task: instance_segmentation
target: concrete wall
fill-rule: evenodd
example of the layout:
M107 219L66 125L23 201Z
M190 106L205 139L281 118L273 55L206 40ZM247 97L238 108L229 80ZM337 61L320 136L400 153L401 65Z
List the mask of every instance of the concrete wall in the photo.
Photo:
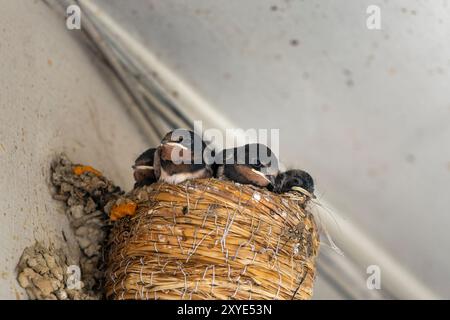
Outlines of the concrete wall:
M0 22L0 299L12 299L25 297L15 281L15 266L23 249L37 240L59 244L63 228L69 234L64 214L60 205L51 199L48 186L49 163L54 155L64 151L74 161L91 164L125 188L130 188L132 181L131 164L137 154L147 145L125 111L119 98L107 83L110 76L98 68L91 54L76 40L78 31L66 31L64 18L58 16L41 1L17 0L11 1L1 1Z

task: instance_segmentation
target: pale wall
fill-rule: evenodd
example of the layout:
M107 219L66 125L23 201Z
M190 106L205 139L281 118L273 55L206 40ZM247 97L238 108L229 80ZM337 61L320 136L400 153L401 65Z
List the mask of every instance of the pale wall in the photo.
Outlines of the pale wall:
M94 63L94 57L75 40L77 31L67 31L63 18L58 16L40 1L19 0L11 1L1 1L0 20L0 261L0 299L25 297L15 281L15 266L23 249L37 240L51 241L57 244L61 238L61 229L67 230L67 224L60 205L51 199L47 185L50 161L55 154L64 152L75 161L92 164L120 185L129 188L131 184L131 164L133 159L146 145L121 105L120 101Z

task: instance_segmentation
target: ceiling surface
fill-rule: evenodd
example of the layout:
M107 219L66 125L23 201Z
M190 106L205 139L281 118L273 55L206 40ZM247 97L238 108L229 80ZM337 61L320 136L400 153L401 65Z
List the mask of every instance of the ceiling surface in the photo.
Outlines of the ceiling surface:
M439 296L450 297L450 236L447 230L450 223L450 89L450 12L447 1L282 1L271 0L191 1L140 1L94 0L95 4L200 95L224 117L240 128L280 129L280 159L289 167L307 169L315 179L320 199L330 203L343 219L351 222L403 268ZM370 30L366 27L367 7L372 4L380 5L381 13L381 30ZM324 295L317 293L319 297L341 297L323 284ZM365 275L365 265L358 271ZM372 264L378 265L376 256Z

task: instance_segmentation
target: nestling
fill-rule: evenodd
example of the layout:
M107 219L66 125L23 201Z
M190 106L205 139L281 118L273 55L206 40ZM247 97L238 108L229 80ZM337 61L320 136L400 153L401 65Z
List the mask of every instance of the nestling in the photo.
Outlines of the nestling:
M212 169L209 161L205 162L204 153L207 148L207 146L200 136L193 132L185 129L177 129L166 134L162 140L160 145L155 152L154 165L155 175L159 181L173 184L177 184L190 179L201 178L208 178L212 177Z
M278 172L278 160L270 148L262 144L256 143L252 144L248 144L240 147L222 150L216 157L216 163L218 166L216 177L220 179L229 180L244 184L251 184L260 187L267 187L274 183L275 177Z

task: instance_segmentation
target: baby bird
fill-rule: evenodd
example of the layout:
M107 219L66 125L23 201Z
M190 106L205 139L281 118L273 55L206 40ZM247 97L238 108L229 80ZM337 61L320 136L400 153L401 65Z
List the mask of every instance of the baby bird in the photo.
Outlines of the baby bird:
M206 163L203 155L207 146L200 136L193 132L185 129L177 129L166 134L162 140L160 145L155 152L154 160L154 165L155 175L158 181L174 184L180 183L190 179L201 178L207 178L212 177L212 169L210 164Z
M269 147L255 142L254 144L248 144L240 147L222 150L216 157L217 172L216 177L220 179L234 181L243 184L249 184L260 187L267 187L274 183L275 177L278 172L278 160Z
M301 191L301 189L304 189L314 197L314 182L312 177L306 172L302 170L294 169L295 170L290 170L281 173L276 176L275 182L273 187L273 191L277 193L283 193L291 191Z
M140 187L151 184L157 181L154 169L154 156L156 151L155 147L147 150L143 153L135 160L135 164L132 167L134 170L133 176L134 174L135 183L134 188Z

